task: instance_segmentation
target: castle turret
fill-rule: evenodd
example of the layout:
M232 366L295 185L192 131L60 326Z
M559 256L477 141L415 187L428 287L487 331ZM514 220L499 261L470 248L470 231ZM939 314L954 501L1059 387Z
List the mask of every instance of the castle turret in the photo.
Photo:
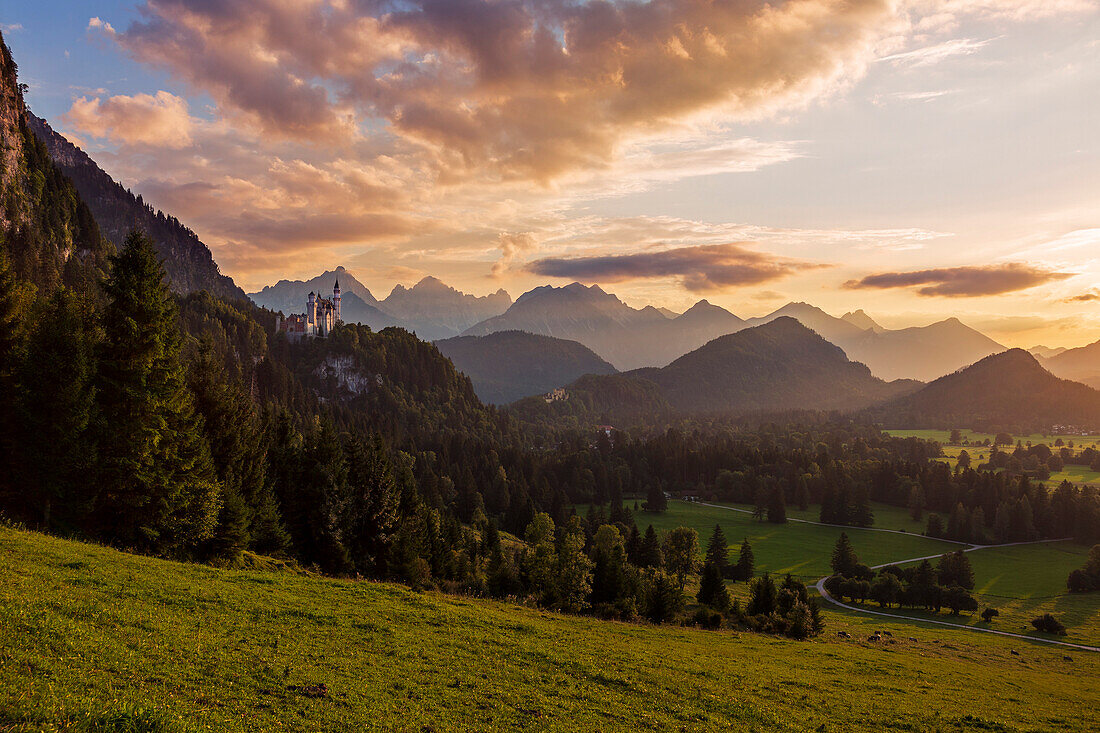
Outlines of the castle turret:
M335 314L335 320L338 324L341 320L341 291L338 279L336 279L333 291L333 299Z
M309 330L311 334L316 328L316 294L311 291L308 295L306 315L307 322L311 328Z

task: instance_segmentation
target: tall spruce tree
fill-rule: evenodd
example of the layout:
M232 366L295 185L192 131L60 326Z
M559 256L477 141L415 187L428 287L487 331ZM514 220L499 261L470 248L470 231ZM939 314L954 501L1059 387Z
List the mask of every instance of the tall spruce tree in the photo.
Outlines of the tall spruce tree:
M735 580L748 581L753 577L755 569L754 553L747 538L745 538L740 548L738 561L732 573Z
M209 445L217 476L223 487L223 500L216 529L207 550L215 556L229 556L246 548L272 553L284 552L289 543L289 538L279 519L277 506L266 482L267 454L260 417L253 402L239 381L228 376L220 358L215 354L211 340L205 337L200 343L189 373L189 385L195 396L196 408L203 418L204 434Z
M147 551L178 553L189 551L213 535L220 505L220 489L208 448L180 358L180 336L176 310L150 238L136 231L127 236L123 250L111 258L112 271L104 286L108 301L103 316L104 340L100 355L97 385L97 434L101 445L94 513L96 526L105 540Z
M708 543L706 555L706 562L715 565L719 570L720 577L726 577L729 568L728 549L728 543L720 526L716 524Z
M783 488L777 483L773 483L769 491L767 507L767 519L769 523L783 524L787 522L785 494Z
M22 435L17 443L17 476L30 506L26 516L32 522L45 528L69 532L81 529L89 508L91 482L87 479L94 464L95 449L89 425L92 418L95 369L95 336L94 315L88 302L62 287L36 309L34 326L27 342L26 354L19 372L18 407L17 416Z
M11 264L5 249L0 249L0 509L14 513L21 513L27 504L15 478L17 459L15 455L16 439L20 432L16 415L16 386L17 372L23 358L23 349L28 308L31 298L31 289L19 281Z
M846 533L842 532L838 539L833 552L831 560L831 566L835 574L847 577L853 576L859 563L859 559L854 550Z

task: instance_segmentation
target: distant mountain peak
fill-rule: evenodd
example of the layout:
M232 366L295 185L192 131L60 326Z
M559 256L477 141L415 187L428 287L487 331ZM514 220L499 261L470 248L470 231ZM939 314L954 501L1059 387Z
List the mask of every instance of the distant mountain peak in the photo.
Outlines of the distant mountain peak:
M863 309L847 312L841 319L856 326L865 330L876 332L881 332L886 330L869 316Z

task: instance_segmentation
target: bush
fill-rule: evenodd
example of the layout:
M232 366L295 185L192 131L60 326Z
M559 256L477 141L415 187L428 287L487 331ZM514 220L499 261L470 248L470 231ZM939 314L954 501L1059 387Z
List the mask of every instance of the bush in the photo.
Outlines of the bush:
M999 610L992 608L986 608L981 615L982 620L987 623L991 623L994 618L999 616Z
M1093 578L1081 569L1075 569L1070 574L1067 580L1067 587L1070 593L1082 593L1096 590Z
M1065 626L1050 613L1044 613L1043 615L1032 620L1031 623L1037 630L1058 635L1066 635L1066 631Z
M723 617L721 613L705 608L700 608L695 613L692 619L693 624L702 628L712 630L721 628L723 621Z

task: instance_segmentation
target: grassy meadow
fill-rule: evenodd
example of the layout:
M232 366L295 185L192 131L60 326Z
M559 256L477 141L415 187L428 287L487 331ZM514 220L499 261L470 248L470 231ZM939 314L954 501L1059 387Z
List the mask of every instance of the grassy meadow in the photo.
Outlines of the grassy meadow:
M693 527L699 534L703 548L715 525L719 524L731 546L731 556L736 560L736 552L743 539L748 538L754 552L758 572L789 573L806 581L814 581L831 572L829 564L832 550L840 533L846 531L862 561L871 565L947 552L957 549L959 545L925 537L915 534L920 525L914 527L914 534L900 534L871 531L853 527L841 528L791 522L780 525L754 520L750 514L723 508L676 500L671 500L665 513L637 512L633 518L641 530L651 523L660 533L681 526ZM876 526L893 529L893 524L880 525L876 518ZM807 510L807 518L817 519L816 514ZM797 512L789 512L793 518Z
M895 561L953 551L963 546L919 536L910 536L851 528L844 529L791 522L783 526L754 521L748 514L673 499L664 514L637 513L634 518L640 527L650 523L660 532L679 526L690 526L699 531L702 550L715 522L721 525L729 542L733 561L743 535L752 543L758 572L791 573L808 583L828 574L832 548L840 531L846 531L862 561L872 566ZM968 553L976 578L975 596L982 608L997 608L1001 615L991 628L1018 633L1035 634L1029 620L1045 612L1053 613L1067 626L1067 641L1100 647L1100 594L1070 595L1066 590L1066 579L1071 570L1084 566L1089 548L1070 541L980 550ZM922 616L969 625L982 625L978 614L951 617L948 611L937 614L893 609L897 614ZM876 505L876 527L893 528L890 524L904 524L898 516L886 525L879 524L880 506ZM813 511L799 512L787 512L792 517L817 518ZM734 593L745 597L743 585L734 585ZM886 506L901 514L910 522L904 510ZM866 607L881 611L875 604Z
M6 528L0 530L0 731L216 731L685 730L905 730L984 731L1095 730L1100 724L1100 654L1072 653L1044 646L941 628L926 628L828 611L826 635L810 642L798 642L759 635L606 622L488 601L415 593L398 586L277 572L226 570L164 561ZM893 630L894 639L882 645L865 640L876 629ZM840 629L854 634L854 639L837 638Z

